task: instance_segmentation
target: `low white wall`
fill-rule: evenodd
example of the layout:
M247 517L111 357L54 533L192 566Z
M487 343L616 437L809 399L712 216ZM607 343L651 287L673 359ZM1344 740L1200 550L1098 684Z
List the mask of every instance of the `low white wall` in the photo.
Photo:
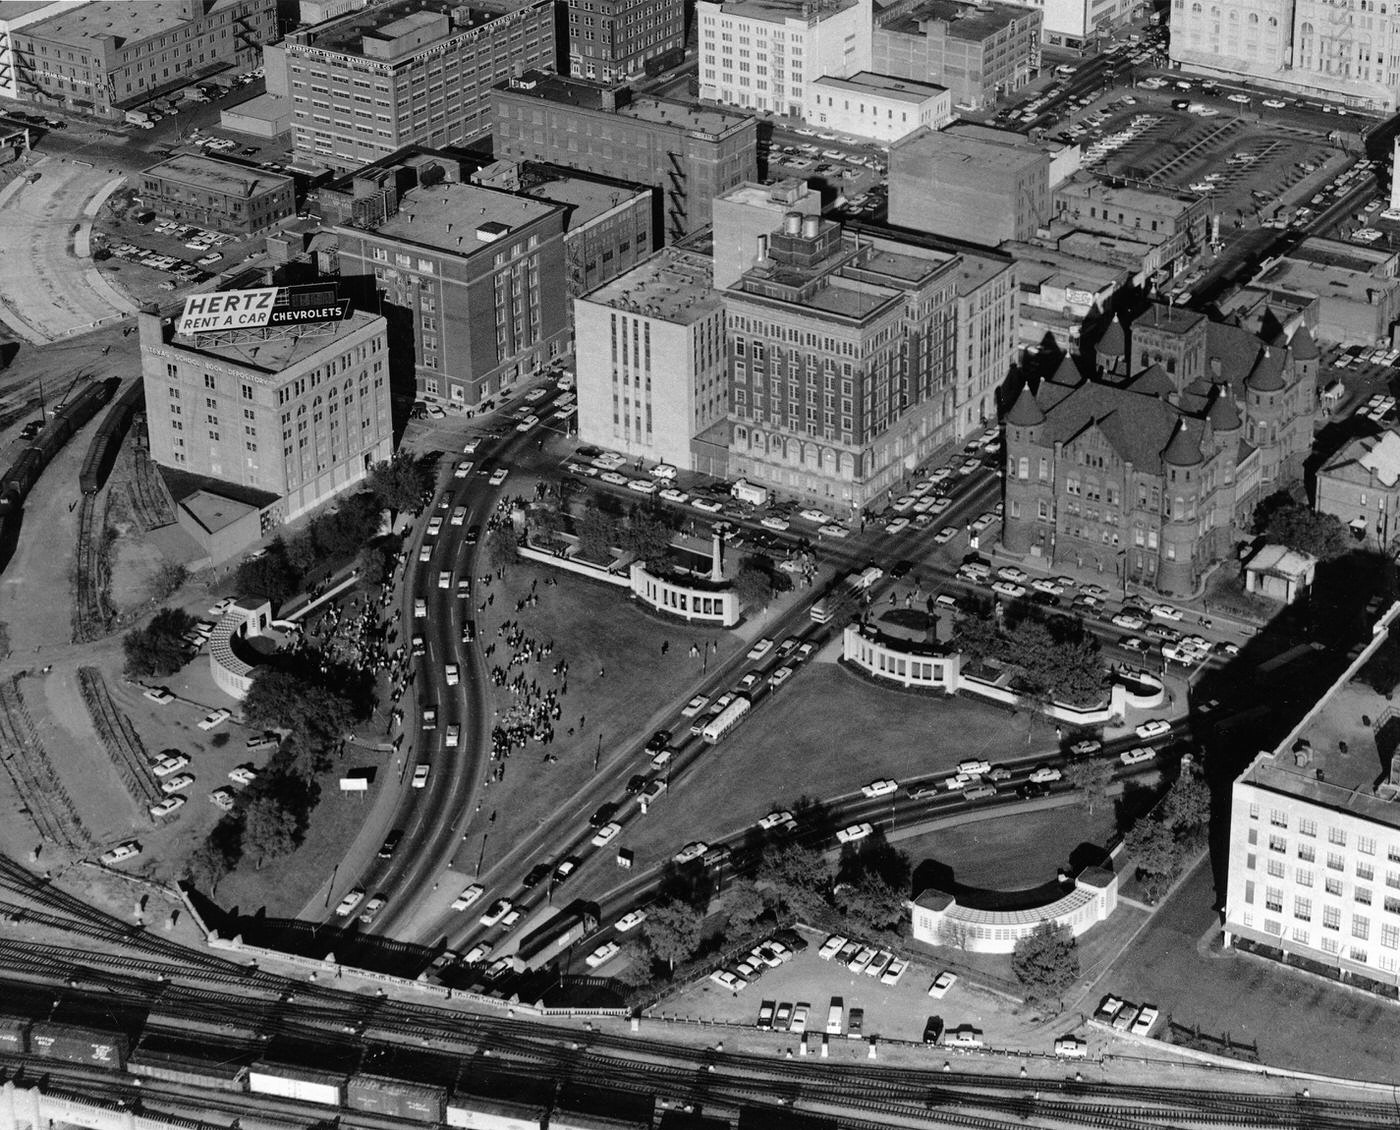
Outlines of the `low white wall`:
M630 583L633 594L642 602L661 611L683 618L688 621L717 624L727 628L735 626L739 622L741 611L738 595L733 589L714 590L692 588L650 573L640 562L634 562L630 568Z

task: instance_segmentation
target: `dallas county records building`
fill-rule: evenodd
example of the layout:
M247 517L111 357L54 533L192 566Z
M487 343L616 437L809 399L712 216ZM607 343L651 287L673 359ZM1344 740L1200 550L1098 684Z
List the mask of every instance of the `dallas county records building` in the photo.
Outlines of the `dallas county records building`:
M183 153L145 170L141 175L141 202L161 216L223 233L245 235L260 232L295 214L295 190L292 176L228 163L211 157Z
M280 500L264 517L264 528L293 519L363 479L370 464L388 459L393 452L385 317L358 311L335 323L267 330L180 335L177 325L147 307L138 319L151 459L162 466L274 494Z

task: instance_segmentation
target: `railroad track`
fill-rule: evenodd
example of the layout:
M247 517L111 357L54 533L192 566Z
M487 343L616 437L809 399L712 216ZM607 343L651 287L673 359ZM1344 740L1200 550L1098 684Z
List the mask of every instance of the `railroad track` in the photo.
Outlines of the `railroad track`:
M91 848L93 841L56 773L23 702L17 678L0 681L0 753L6 770L43 841L55 843L73 851L85 851Z
M106 623L100 589L100 544L94 530L95 497L83 495L79 504L75 559L74 585L75 589L72 625L72 642L86 642L104 634Z
M132 797L139 805L148 806L160 800L162 795L149 768L149 757L141 740L128 719L116 706L100 670L93 667L79 667L78 672L81 691L100 741Z
M143 452L132 452L132 473L128 480L128 488L134 516L145 532L168 525L174 521L163 486L155 480L156 473L154 464Z

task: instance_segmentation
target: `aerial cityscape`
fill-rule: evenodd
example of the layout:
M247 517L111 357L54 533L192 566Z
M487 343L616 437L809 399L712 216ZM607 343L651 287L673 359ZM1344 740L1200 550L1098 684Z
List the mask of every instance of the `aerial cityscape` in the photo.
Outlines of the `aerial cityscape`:
M1400 1122L1400 58L1384 4L1201 0L0 0L0 1130L298 1130L463 1127L487 1130L872 1130L879 1127L1354 1130Z

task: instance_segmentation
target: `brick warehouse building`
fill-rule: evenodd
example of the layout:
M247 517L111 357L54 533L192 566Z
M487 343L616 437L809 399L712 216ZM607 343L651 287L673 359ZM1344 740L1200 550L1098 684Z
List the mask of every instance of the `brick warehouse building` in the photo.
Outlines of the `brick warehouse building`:
M1203 576L1228 555L1260 498L1300 480L1319 414L1317 388L1318 348L1301 320L1260 334L1183 309L1154 305L1130 326L1131 350L1120 326L1114 321L1096 348L1096 374L1087 378L1069 359L1036 391L1025 388L1007 416L1003 546L1011 553L1039 557L1051 566L1076 566L1181 597L1195 591Z

